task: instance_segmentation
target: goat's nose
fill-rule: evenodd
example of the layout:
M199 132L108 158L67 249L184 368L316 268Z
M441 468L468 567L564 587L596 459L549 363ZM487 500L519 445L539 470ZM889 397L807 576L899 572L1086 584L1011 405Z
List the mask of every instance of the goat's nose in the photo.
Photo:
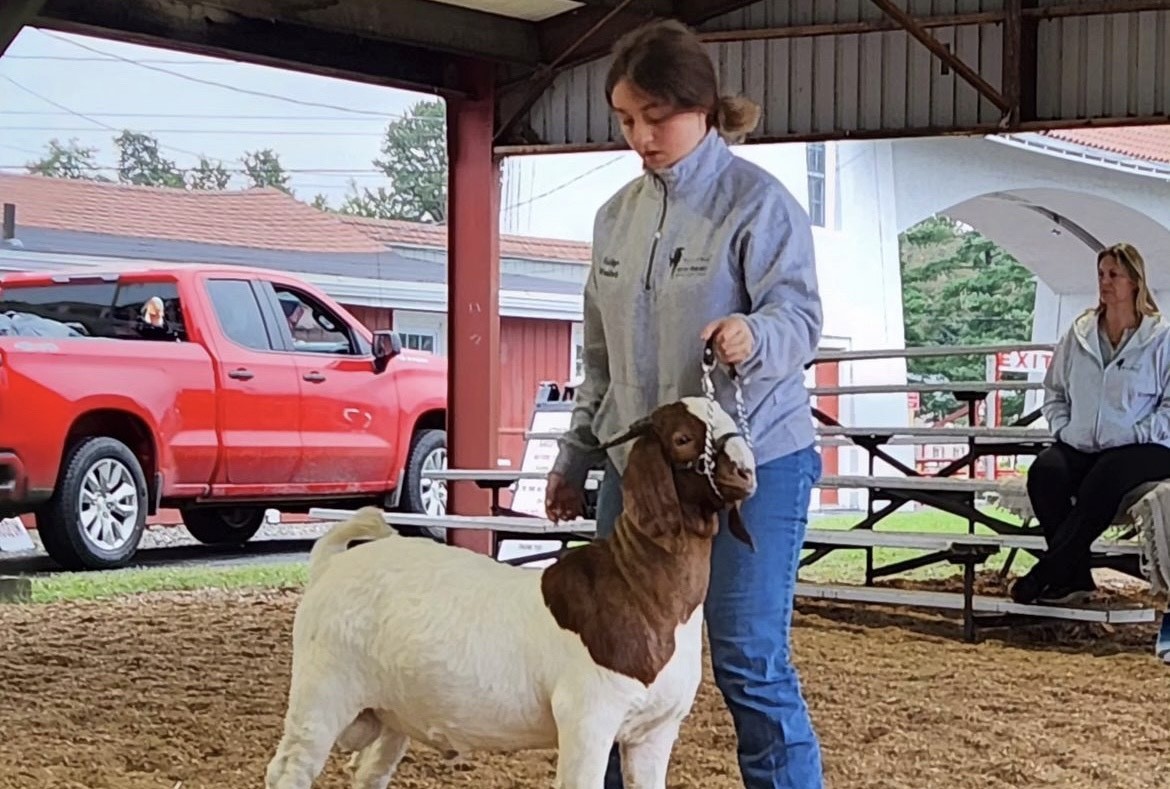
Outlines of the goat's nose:
M754 476L751 470L741 467L736 467L736 473L739 478L745 481L750 482Z

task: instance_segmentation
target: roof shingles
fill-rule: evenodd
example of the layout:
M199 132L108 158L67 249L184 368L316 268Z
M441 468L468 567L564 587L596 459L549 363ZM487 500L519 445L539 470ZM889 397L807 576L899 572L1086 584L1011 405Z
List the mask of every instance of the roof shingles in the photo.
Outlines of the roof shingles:
M0 174L0 203L15 203L17 226L109 234L121 236L207 243L249 248L292 251L377 252L385 248L375 240L336 219L273 188L238 191L189 191L181 189L136 186L28 175Z
M28 175L0 174L0 202L17 205L17 227L23 227L283 251L347 253L381 252L392 246L411 246L444 250L447 246L447 230L444 226L325 213L273 188L232 191L189 191L183 189L139 186ZM509 235L500 238L500 252L503 257L588 264L591 258L588 243Z
M340 220L357 228L387 246L409 246L433 248L447 248L447 226L435 225L348 215L339 215ZM582 242L502 234L500 238L500 256L536 260L546 260L589 264L591 260L591 244Z
M1123 157L1164 164L1170 164L1170 125L1152 125L1150 126L1137 126L1051 130L1044 132L1045 136L1067 142L1116 154Z

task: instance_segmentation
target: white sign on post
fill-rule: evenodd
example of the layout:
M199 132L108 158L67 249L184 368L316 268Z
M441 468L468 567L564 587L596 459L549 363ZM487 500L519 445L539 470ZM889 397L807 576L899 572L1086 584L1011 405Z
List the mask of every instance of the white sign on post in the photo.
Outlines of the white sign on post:
M542 479L519 479L513 496L512 509L536 517L546 517L545 498L546 480ZM539 472L545 475L550 471L558 453L558 442L553 439L530 439L526 443L521 469L525 472ZM530 432L537 433L547 433L562 432L568 428L571 418L571 410L537 410L533 416Z

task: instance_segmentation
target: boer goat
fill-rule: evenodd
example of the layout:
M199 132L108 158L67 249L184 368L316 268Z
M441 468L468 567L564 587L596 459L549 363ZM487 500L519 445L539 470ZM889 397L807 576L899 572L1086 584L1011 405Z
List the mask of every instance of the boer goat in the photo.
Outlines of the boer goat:
M728 414L708 399L688 398L659 408L614 443L635 439L622 485L625 506L613 537L572 550L542 572L504 565L487 556L429 541L394 536L376 507L365 508L316 542L310 557L310 580L294 620L291 686L283 736L267 770L267 789L309 789L334 745L356 752L351 760L354 789L386 789L412 738L452 757L480 750L558 749L556 786L562 789L601 789L611 745L619 742L630 789L665 789L669 758L681 723L690 710L701 678L702 604L708 587L711 550L721 511L731 507L730 530L750 545L737 505L755 492L755 461ZM706 444L706 418L713 424L713 442ZM346 551L351 539L372 541Z

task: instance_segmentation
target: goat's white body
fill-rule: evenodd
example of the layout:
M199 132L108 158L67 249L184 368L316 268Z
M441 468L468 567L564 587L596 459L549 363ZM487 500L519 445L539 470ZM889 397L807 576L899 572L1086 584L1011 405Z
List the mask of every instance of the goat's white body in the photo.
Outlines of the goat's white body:
M269 769L269 789L308 789L338 737L360 749L378 736L379 727L366 717L365 727L353 721L364 710L373 709L381 723L384 754L378 767L359 764L355 786L384 788L406 746L401 734L451 755L480 750L559 749L558 788L601 789L608 753L615 739L628 747L628 789L665 788L666 766L680 723L692 706L701 678L702 607L676 630L676 651L650 686L595 664L579 635L561 628L546 607L541 591L541 571L511 567L476 553L423 540L390 536L330 557L323 556L295 617L293 670L285 737Z

